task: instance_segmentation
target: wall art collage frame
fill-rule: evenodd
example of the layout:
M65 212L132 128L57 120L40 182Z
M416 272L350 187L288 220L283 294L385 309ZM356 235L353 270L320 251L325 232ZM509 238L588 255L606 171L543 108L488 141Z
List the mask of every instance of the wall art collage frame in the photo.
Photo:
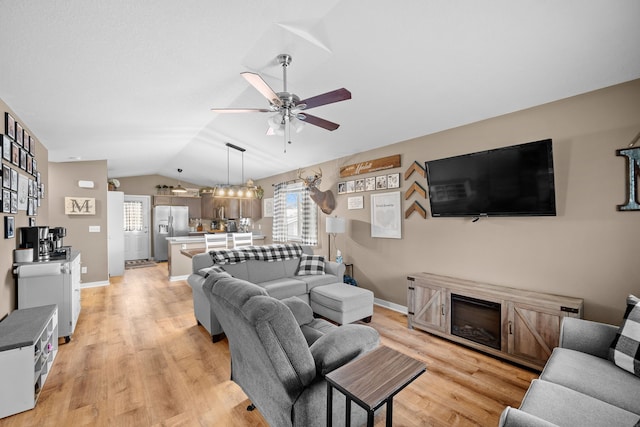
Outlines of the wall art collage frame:
M363 192L400 188L400 173L394 173L392 174L387 174L355 179L354 180L344 181L338 183L337 191L339 195Z
M41 175L38 169L36 155L36 140L9 112L5 112L5 118L4 134L0 134L1 147L2 171L0 178L1 187L0 198L2 214L16 214L20 211L25 211L31 225L35 225L35 217L38 213L38 209L44 196L44 185L41 181ZM12 222L15 218L5 216L5 238L13 238L16 233L8 233L7 224Z

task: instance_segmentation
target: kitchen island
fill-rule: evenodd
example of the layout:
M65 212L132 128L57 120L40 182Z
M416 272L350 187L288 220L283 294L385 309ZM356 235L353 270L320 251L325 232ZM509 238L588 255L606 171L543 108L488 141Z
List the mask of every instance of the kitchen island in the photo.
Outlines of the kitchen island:
M166 239L168 244L168 272L170 281L185 280L192 271L191 258L180 251L184 250L205 252L205 241L203 236L181 236L179 237L170 237ZM266 236L261 234L254 234L253 239L255 244L264 244ZM232 238L231 233L227 233L229 242Z

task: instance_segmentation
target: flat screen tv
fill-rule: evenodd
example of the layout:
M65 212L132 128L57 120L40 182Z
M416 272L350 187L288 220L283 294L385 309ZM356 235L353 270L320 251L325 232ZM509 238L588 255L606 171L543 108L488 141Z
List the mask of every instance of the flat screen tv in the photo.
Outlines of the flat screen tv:
M538 141L464 155L425 162L427 174L431 212L433 217L480 216L555 216L556 212L552 143L551 139Z

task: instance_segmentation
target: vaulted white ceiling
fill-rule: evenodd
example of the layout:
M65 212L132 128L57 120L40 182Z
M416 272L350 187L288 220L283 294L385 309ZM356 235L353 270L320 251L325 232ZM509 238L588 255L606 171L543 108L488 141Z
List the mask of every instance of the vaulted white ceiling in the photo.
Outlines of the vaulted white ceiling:
M18 1L0 0L0 95L48 149L51 162L108 159L109 177L155 174L177 177L177 168L183 168L182 180L204 185L227 182L227 141L244 148L245 178L256 179L602 88L640 77L640 2L636 0L455 0L451 1L409 0L400 2L352 0L309 1L209 0L44 0ZM276 92L282 90L281 70L274 58L284 52L294 57L288 72L288 90L304 98L343 87L351 90L353 99L316 108L311 113L342 125L333 133L309 124L286 145L282 136L266 136L268 114L214 114L211 107L268 107L265 99L239 75L244 71L258 72ZM230 181L240 183L242 157L238 152L230 152Z

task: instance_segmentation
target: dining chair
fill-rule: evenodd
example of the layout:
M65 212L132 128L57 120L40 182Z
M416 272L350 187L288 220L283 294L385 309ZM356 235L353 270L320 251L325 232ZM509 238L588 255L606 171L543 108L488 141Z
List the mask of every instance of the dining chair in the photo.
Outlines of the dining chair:
M204 235L205 239L205 251L208 252L211 250L220 249L227 249L227 233L208 233Z

